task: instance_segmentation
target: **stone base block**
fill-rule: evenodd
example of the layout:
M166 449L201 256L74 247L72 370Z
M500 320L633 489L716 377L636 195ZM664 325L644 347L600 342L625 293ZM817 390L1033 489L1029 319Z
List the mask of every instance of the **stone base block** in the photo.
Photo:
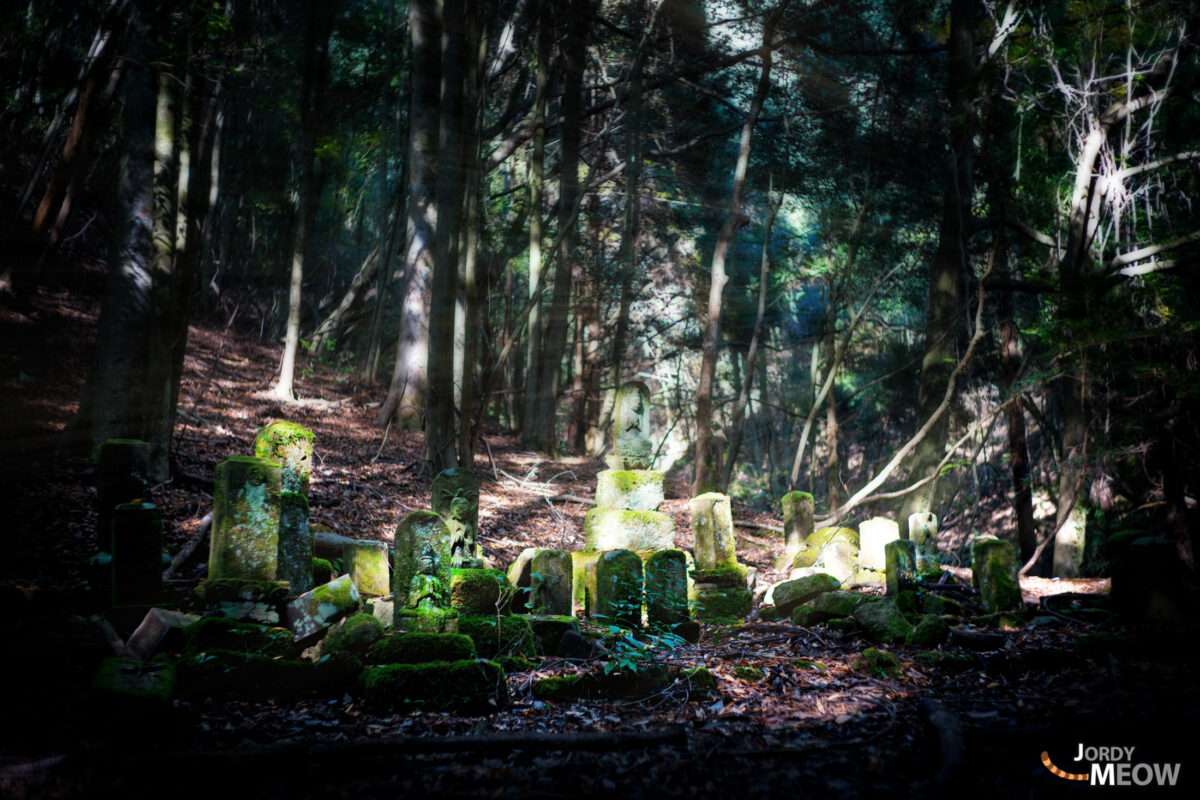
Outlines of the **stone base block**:
M610 469L597 473L596 507L627 510L656 511L664 500L664 477L662 473L646 470L622 470Z
M752 592L743 586L738 587L718 586L712 584L696 583L692 591L692 616L699 620L707 620L737 618L744 617L750 613L753 603Z
M655 511L626 510L596 507L587 512L584 522L586 549L599 551L619 549L640 550L662 550L674 548L674 522L668 515Z

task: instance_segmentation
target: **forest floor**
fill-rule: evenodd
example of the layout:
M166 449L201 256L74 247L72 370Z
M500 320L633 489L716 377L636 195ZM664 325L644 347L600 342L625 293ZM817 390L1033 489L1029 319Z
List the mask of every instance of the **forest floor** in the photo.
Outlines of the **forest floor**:
M703 693L677 682L646 698L549 703L533 699L530 687L537 677L582 670L585 664L543 657L536 670L508 675L511 703L490 715L378 714L351 695L293 701L176 701L169 714L144 723L89 713L49 698L10 702L0 747L0 797L60 797L102 793L189 795L203 787L218 787L230 796L298 797L398 795L561 797L715 797L890 794L1058 796L1092 788L1051 774L1041 761L1043 750L1068 773L1088 770L1073 759L1080 746L1134 747L1133 763L1182 763L1176 792L1195 786L1198 763L1187 734L1199 721L1196 631L1127 626L1106 613L1107 581L1022 580L1026 623L1000 628L962 621L963 631L988 634L967 644L943 644L941 664L924 648L896 645L900 669L890 676L855 668L855 659L870 643L855 633L750 620L738 626L705 626L699 642L656 655L667 665L706 665L717 678L717 690ZM430 479L416 468L420 436L374 425L382 390L355 385L330 364L313 364L298 377L299 403L283 405L268 396L280 348L228 327L196 326L191 332L176 440L177 477L151 493L165 514L167 551L173 555L197 535L210 505L213 468L228 456L248 453L256 429L276 419L291 419L315 431L318 446L310 494L313 521L354 538L388 540L402 515L429 506ZM44 288L29 314L0 308L0 504L6 521L0 539L0 580L20 589L37 613L6 620L8 642L36 641L25 628L56 616L89 612L83 591L96 540L95 477L87 461L57 454L57 442L83 391L98 317L98 295ZM601 462L577 457L549 458L522 450L512 434L488 429L475 464L481 482L480 525L484 554L503 568L525 547L582 548L582 522ZM780 579L770 565L783 546L781 535L761 527L737 529L739 555L765 584ZM684 476L668 476L666 510L676 521L676 546L691 548ZM204 575L202 554L181 569L181 591ZM779 519L734 506L737 520L779 526ZM45 653L9 651L4 660L39 661ZM4 680L5 691L18 698L29 688ZM745 665L763 670L761 679L734 674Z

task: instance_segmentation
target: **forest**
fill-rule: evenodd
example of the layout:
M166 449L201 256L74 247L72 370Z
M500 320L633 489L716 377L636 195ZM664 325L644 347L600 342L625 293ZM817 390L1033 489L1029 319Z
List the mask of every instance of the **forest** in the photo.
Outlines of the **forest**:
M30 730L0 736L0 793L18 798L208 790L211 772L235 781L234 796L339 796L366 791L459 796L715 796L900 792L1062 795L1098 784L1186 787L1196 766L1170 730L1196 721L1200 449L1200 12L1185 0L26 0L0 20L0 500L5 512L0 578L10 652L1 671ZM1132 748L1124 758L1082 757L1090 745Z

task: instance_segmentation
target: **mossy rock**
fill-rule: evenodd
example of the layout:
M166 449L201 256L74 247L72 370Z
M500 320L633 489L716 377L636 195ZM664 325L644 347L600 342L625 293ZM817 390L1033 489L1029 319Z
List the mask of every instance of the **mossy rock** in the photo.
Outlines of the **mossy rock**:
M869 638L880 643L904 642L913 631L913 627L900 610L893 604L884 600L874 600L862 604L854 611L854 619L862 626Z
M214 617L199 620L183 629L184 652L189 656L212 650L222 650L263 655L271 658L290 657L296 652L293 637L289 630L224 618Z
M503 571L491 569L453 568L450 574L450 599L451 607L464 614L507 613L509 605L513 597L515 590Z
M867 596L854 591L844 590L836 590L823 593L796 608L792 615L792 621L799 625L812 625L832 619L851 616L858 607L868 600Z
M476 615L460 617L458 621L458 633L468 635L474 643L477 654L483 658L493 658L503 655L513 655L536 656L536 650L532 628L528 619L523 616L510 615L501 617Z
M464 634L411 632L382 637L373 645L370 656L370 662L376 664L409 664L472 659L476 657L475 645L471 638Z
M920 605L920 601L917 592L911 589L905 589L889 596L889 600L893 602L900 611L906 614L916 612Z
M827 672L828 667L824 662L801 658L790 660L789 664L798 669L815 671L821 673Z
M978 663L975 658L969 655L960 653L950 653L939 651L929 651L915 654L914 660L926 667L933 668L952 674L956 674L968 671L976 667Z
M279 659L257 654L242 653L224 650L210 650L182 658L177 666L180 689L187 695L213 698L234 697L249 699L290 698L319 695L340 696L356 687L363 662L346 652L324 657L316 663L302 660Z
M708 584L718 586L745 586L747 581L748 569L744 564L739 563L734 565L707 569L694 569L690 571L690 576L695 584Z
M949 633L949 625L943 618L930 614L922 616L906 639L908 644L928 647L939 645L947 640Z
M253 455L258 458L278 463L282 471L282 487L284 491L306 494L309 486L315 438L313 433L299 424L287 421L276 421L257 431L253 444Z
M900 661L894 654L875 648L866 648L851 661L851 669L879 678L894 678L900 675Z
M678 679L687 685L690 689L705 692L711 692L717 689L718 683L716 678L707 667L699 666L680 670Z
M933 592L922 592L920 598L920 610L925 614L965 616L970 615L970 609L959 601Z
M579 631L579 623L574 617L562 615L537 615L528 617L533 635L537 652L543 655L555 655L558 651L559 644L564 634L569 630Z
M1023 608L1009 611L986 614L976 616L973 621L975 625L1005 629L1021 628L1031 617Z
M667 626L666 630L670 633L678 636L688 642L693 644L698 642L701 636L701 628L700 623L694 620L688 620Z
M837 590L841 588L841 582L833 576L823 573L819 573L805 577L784 581L775 585L772 594L773 601L781 616L788 616L793 609L801 604L809 601L826 592Z
M761 606L759 612L759 619L764 622L776 622L786 618L788 616L781 612L779 608L773 605Z
M972 565L973 581L979 592L985 612L992 613L1022 608L1022 598L1019 583L1016 551L1011 543L992 537L980 537L972 544Z
M322 654L331 654L345 652L364 658L370 654L375 644L386 635L385 627L372 614L360 613L346 618L331 628L322 643L321 650Z
M334 571L332 563L328 559L314 557L312 560L312 572L314 585L322 585L334 579Z
M497 662L484 660L458 660L408 664L390 664L366 669L362 676L363 697L369 705L380 710L397 711L454 711L476 713L498 710L507 704L508 696L505 671Z
M823 625L830 630L845 633L856 633L861 630L861 624L853 617L846 617L842 618L835 618L826 620Z
M567 680L542 679L534 684L535 698L559 700L577 698L600 699L628 699L645 697L666 688L671 682L670 672L660 664L647 664L635 671L590 672L575 676L560 676ZM552 681L539 690L538 684L546 680Z
M734 676L741 681L748 683L756 683L762 680L765 676L765 671L758 667L743 665L739 665L734 667Z
M795 557L792 563L792 568L804 568L811 567L816 563L825 547L832 541L840 539L852 544L856 550L859 543L858 532L851 528L833 527L824 527L813 532L806 538L800 551Z
M571 675L551 676L540 678L533 683L531 690L534 697L540 700L551 701L556 701L578 697L575 686L583 676L576 674Z
M718 587L703 589L697 586L692 593L693 615L696 619L709 621L744 618L752 610L753 602L752 592L744 586Z

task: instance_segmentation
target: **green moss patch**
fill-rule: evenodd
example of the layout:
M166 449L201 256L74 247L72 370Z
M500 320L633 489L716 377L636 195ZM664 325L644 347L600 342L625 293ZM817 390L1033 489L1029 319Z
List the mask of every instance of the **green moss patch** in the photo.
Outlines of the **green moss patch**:
M374 645L385 636L384 626L372 614L360 613L350 616L332 628L323 641L321 650L322 654L331 654L345 652L364 658L371 652Z
M494 616L463 616L458 621L458 632L471 638L480 657L491 658L501 655L518 655L532 656L536 655L533 633L529 620L521 616L502 616L498 617Z
M494 661L478 660L458 660L410 664L392 664L369 668L362 675L363 698L375 708L398 711L422 710L476 713L499 709L507 703L508 697L505 670Z
M859 672L881 678L894 678L900 676L900 663L896 656L886 651L874 648L866 648L860 655L855 657L851 663L851 668Z
M377 664L411 664L472 659L476 657L475 645L470 637L463 634L411 632L384 637L375 643L371 651L370 662Z
M470 614L505 613L515 591L505 574L499 570L464 568L451 569L450 588L450 602L452 607L463 613Z
M679 673L679 679L687 684L691 689L705 691L714 691L718 688L718 683L716 678L707 667L701 666L683 669Z
M579 631L578 621L574 617L558 615L550 616L532 616L528 618L534 638L537 652L543 655L553 655L557 653L560 641L565 633L569 630Z
M700 590L696 590L693 595L693 616L700 620L735 619L745 617L752 610L753 600L751 592L745 586L740 587L728 587Z
M291 656L294 651L293 636L289 630L224 618L204 618L183 629L184 653L190 655L212 650L223 650L261 655L274 658Z
M739 665L734 668L734 674L736 678L747 683L755 683L761 681L765 676L765 670L753 666Z

